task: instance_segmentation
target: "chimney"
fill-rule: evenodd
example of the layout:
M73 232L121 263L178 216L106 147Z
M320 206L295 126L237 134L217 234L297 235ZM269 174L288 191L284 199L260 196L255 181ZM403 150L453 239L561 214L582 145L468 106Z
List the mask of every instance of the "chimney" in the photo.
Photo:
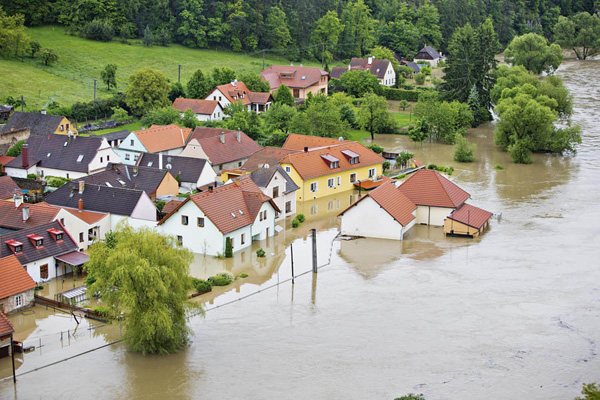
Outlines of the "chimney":
M304 148L304 152L307 153L308 152L308 148L306 145Z
M80 181L78 182L79 186L79 194L83 194L85 187L85 183L84 181Z
M47 113L45 109L42 109L41 112L42 115L46 115Z
M136 166L133 167L133 172L134 176L137 176L138 172L138 167Z
M15 205L15 208L18 208L23 202L23 198L22 194L14 194L13 197Z
M368 57L368 65L372 65L373 57Z
M240 144L241 142L241 131L238 130L236 135L236 139Z
M208 186L208 191L211 192L213 191L213 186L211 185Z
M22 210L23 216L23 222L27 222L30 217L30 210L29 206L24 206Z
M22 158L22 165L23 167L27 167L29 166L28 161L28 145L29 144L25 143L22 148L22 154L21 152Z
M162 170L163 168L163 154L161 153L159 153L159 169Z
M78 201L78 208L79 212L82 212L83 210L83 199L80 198Z
M224 132L221 132L220 137L221 144L222 142L224 145L225 141L225 137Z

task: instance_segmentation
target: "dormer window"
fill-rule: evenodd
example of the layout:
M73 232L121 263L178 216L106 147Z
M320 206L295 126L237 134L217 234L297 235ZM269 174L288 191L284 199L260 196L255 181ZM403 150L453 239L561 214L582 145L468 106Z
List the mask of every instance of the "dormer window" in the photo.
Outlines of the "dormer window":
M56 243L60 243L63 242L64 234L65 233L61 230L54 228L50 228L52 229L48 229L47 231L51 236Z
M17 241L13 239L12 239L5 241L5 242L13 253L15 255L19 255L23 253L23 243Z
M236 214L232 212L229 214L231 214L233 218L237 218Z
M339 159L329 154L322 154L321 156L324 161L329 164L330 169L334 169L339 168Z
M346 156L350 164L358 164L359 162L359 154L356 153L350 150L342 150L342 155L343 153L345 157Z
M43 248L43 237L40 236L36 234L31 234L27 235L28 238L31 242L36 248L36 249Z

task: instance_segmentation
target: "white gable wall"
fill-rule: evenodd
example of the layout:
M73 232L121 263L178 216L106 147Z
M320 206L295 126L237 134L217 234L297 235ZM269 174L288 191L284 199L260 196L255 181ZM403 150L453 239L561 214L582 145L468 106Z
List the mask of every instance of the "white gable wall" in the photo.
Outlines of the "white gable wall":
M275 210L272 205L268 202L264 202L261 207L260 211L252 225L252 240L263 240L274 235L275 217ZM266 210L266 218L261 221L260 215Z
M88 236L89 229L93 229L97 228L97 239L102 240L105 238L105 234L111 229L110 220L110 215L106 215L101 219L93 224L89 224L62 208L61 207L54 220L60 221L78 246L80 250L86 250L93 242L89 240L89 234ZM80 241L80 234L83 233L83 242Z
M436 207L424 206L418 206L417 213L417 219L416 224L422 224L436 226L443 226L445 218L453 212L455 208Z
M131 214L131 218L135 219L139 219L149 221L156 221L157 215L157 211L156 207L148 195L144 192L142 192L137 204Z
M105 170L108 163L120 163L121 159L117 153L113 150L106 139L103 139L100 147L98 151L92 160L87 160L89 163L88 166L88 170L89 174ZM82 160L85 162L86 160Z
M384 78L379 81L382 85L390 87L395 85L396 81L396 75L391 62L390 62L386 71L385 74Z
M119 156L123 164L131 165L135 165L136 161L136 156L144 152L147 152L147 150L140 141L135 134L135 132L131 132L115 151Z

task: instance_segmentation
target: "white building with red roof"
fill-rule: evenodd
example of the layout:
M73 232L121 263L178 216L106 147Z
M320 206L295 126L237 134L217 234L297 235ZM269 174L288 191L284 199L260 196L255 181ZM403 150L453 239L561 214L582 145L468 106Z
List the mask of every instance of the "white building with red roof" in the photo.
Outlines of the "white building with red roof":
M275 91L283 84L289 87L295 99L307 99L308 93L317 94L324 94L326 97L328 93L328 85L329 73L321 68L289 65L274 65L264 69L261 73L261 78L270 84L271 93Z
M217 86L206 96L204 100L211 101L217 101L224 111L228 105L238 102L240 102L250 111L254 111L258 113L266 112L269 109L273 99L270 93L254 92L249 90L247 86L243 82L235 80L227 84Z
M172 107L179 111L180 111L182 117L188 109L196 114L196 118L200 121L218 121L222 120L224 115L222 107L218 101L214 100L191 99L183 98L178 98L173 102Z
M0 313L9 314L16 312L24 308L31 307L34 303L34 289L37 285L24 268L15 255L9 255L0 259Z
M279 209L271 198L263 193L257 185L250 179L242 179L225 185L214 188L210 185L208 190L190 196L176 207L158 223L158 230L163 233L177 237L180 243L195 253L214 255L224 254L226 238L231 238L234 253L250 246L254 240L263 240L274 235L275 231L275 216Z

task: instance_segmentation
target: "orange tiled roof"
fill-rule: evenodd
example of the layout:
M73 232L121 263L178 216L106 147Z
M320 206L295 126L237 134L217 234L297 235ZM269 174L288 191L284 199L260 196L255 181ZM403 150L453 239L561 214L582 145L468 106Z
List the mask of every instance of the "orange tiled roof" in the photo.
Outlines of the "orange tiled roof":
M137 131L134 133L149 153L153 153L176 148L185 146L192 130L188 128L181 128L174 124L164 126L154 125L147 129Z
M194 131L191 139L196 139L201 146L204 152L213 166L242 159L250 156L262 148L262 147L243 132L239 131L239 141L237 140L238 136L238 131L227 130L211 128L197 127ZM223 133L223 138L224 144L221 140L221 133Z
M0 200L12 199L15 191L22 193L22 191L12 179L10 176L0 176Z
M10 161L11 161L16 158L14 157L3 155L1 156L0 157L0 164L4 165Z
M411 213L418 207L396 187L394 183L390 180L383 184L381 186L362 197L345 210L339 214L339 216L343 215L347 210L353 207L361 201L368 197L372 199L388 213L392 217L404 227L416 217Z
M281 148L271 147L265 147L251 155L241 168L247 171L253 171L264 166L264 164L268 164L271 166L277 166L282 159L286 156L290 154L297 153L298 150L285 149Z
M176 208L184 201L175 200L171 200L165 204L162 210L162 213L167 214L171 213Z
M14 327L11 323L9 319L1 312L0 313L0 338L9 335L15 331Z
M18 260L16 256L12 255L0 259L0 300L16 294L35 288L36 284Z
M65 210L78 218L88 224L93 224L99 221L108 215L108 213L85 211L85 210L80 212L76 209L65 208Z
M451 208L457 208L469 198L470 194L463 190L455 184L434 170L421 169L415 173L402 184L399 188L411 201L418 205Z
M395 182L396 180L388 177L386 176L382 176L377 180L366 180L359 182L355 183L354 186L358 187L365 190L370 190L378 187L388 182Z
M330 146L315 148L306 152L300 152L288 155L280 162L291 164L303 180L311 179L321 176L338 173L344 171L382 163L386 160L381 156L357 142L338 142L338 144ZM323 155L333 156L339 160L339 167L331 169L329 164L321 157ZM341 152L349 150L359 155L359 162L355 164L350 164L349 159Z
M190 108L195 114L202 114L209 115L213 113L215 109L219 104L219 102L214 100L188 99L186 98L178 98L173 102L172 107L183 113Z
M479 229L490 219L493 214L490 212L471 205L465 203L458 209L452 212L447 218L457 221L474 228Z
M231 103L236 103L237 101L241 101L243 105L248 105L252 103L263 104L270 101L270 93L253 92L248 89L244 82L238 81L233 84L231 83L220 85L216 87ZM210 94L205 98L209 99Z
M45 202L34 204L23 203L16 209L13 201L0 201L0 227L18 230L32 227L48 223L54 220L60 209ZM23 207L29 207L29 219L24 222L23 219Z
M282 147L282 149L294 150L298 150L302 151L306 146L310 149L320 147L338 144L340 143L339 139L328 138L290 133Z
M321 78L330 74L326 71L316 67L293 66L281 65L274 65L267 68L261 72L261 78L265 81L269 82L271 90L278 88L282 84L292 88L306 88L319 83Z

